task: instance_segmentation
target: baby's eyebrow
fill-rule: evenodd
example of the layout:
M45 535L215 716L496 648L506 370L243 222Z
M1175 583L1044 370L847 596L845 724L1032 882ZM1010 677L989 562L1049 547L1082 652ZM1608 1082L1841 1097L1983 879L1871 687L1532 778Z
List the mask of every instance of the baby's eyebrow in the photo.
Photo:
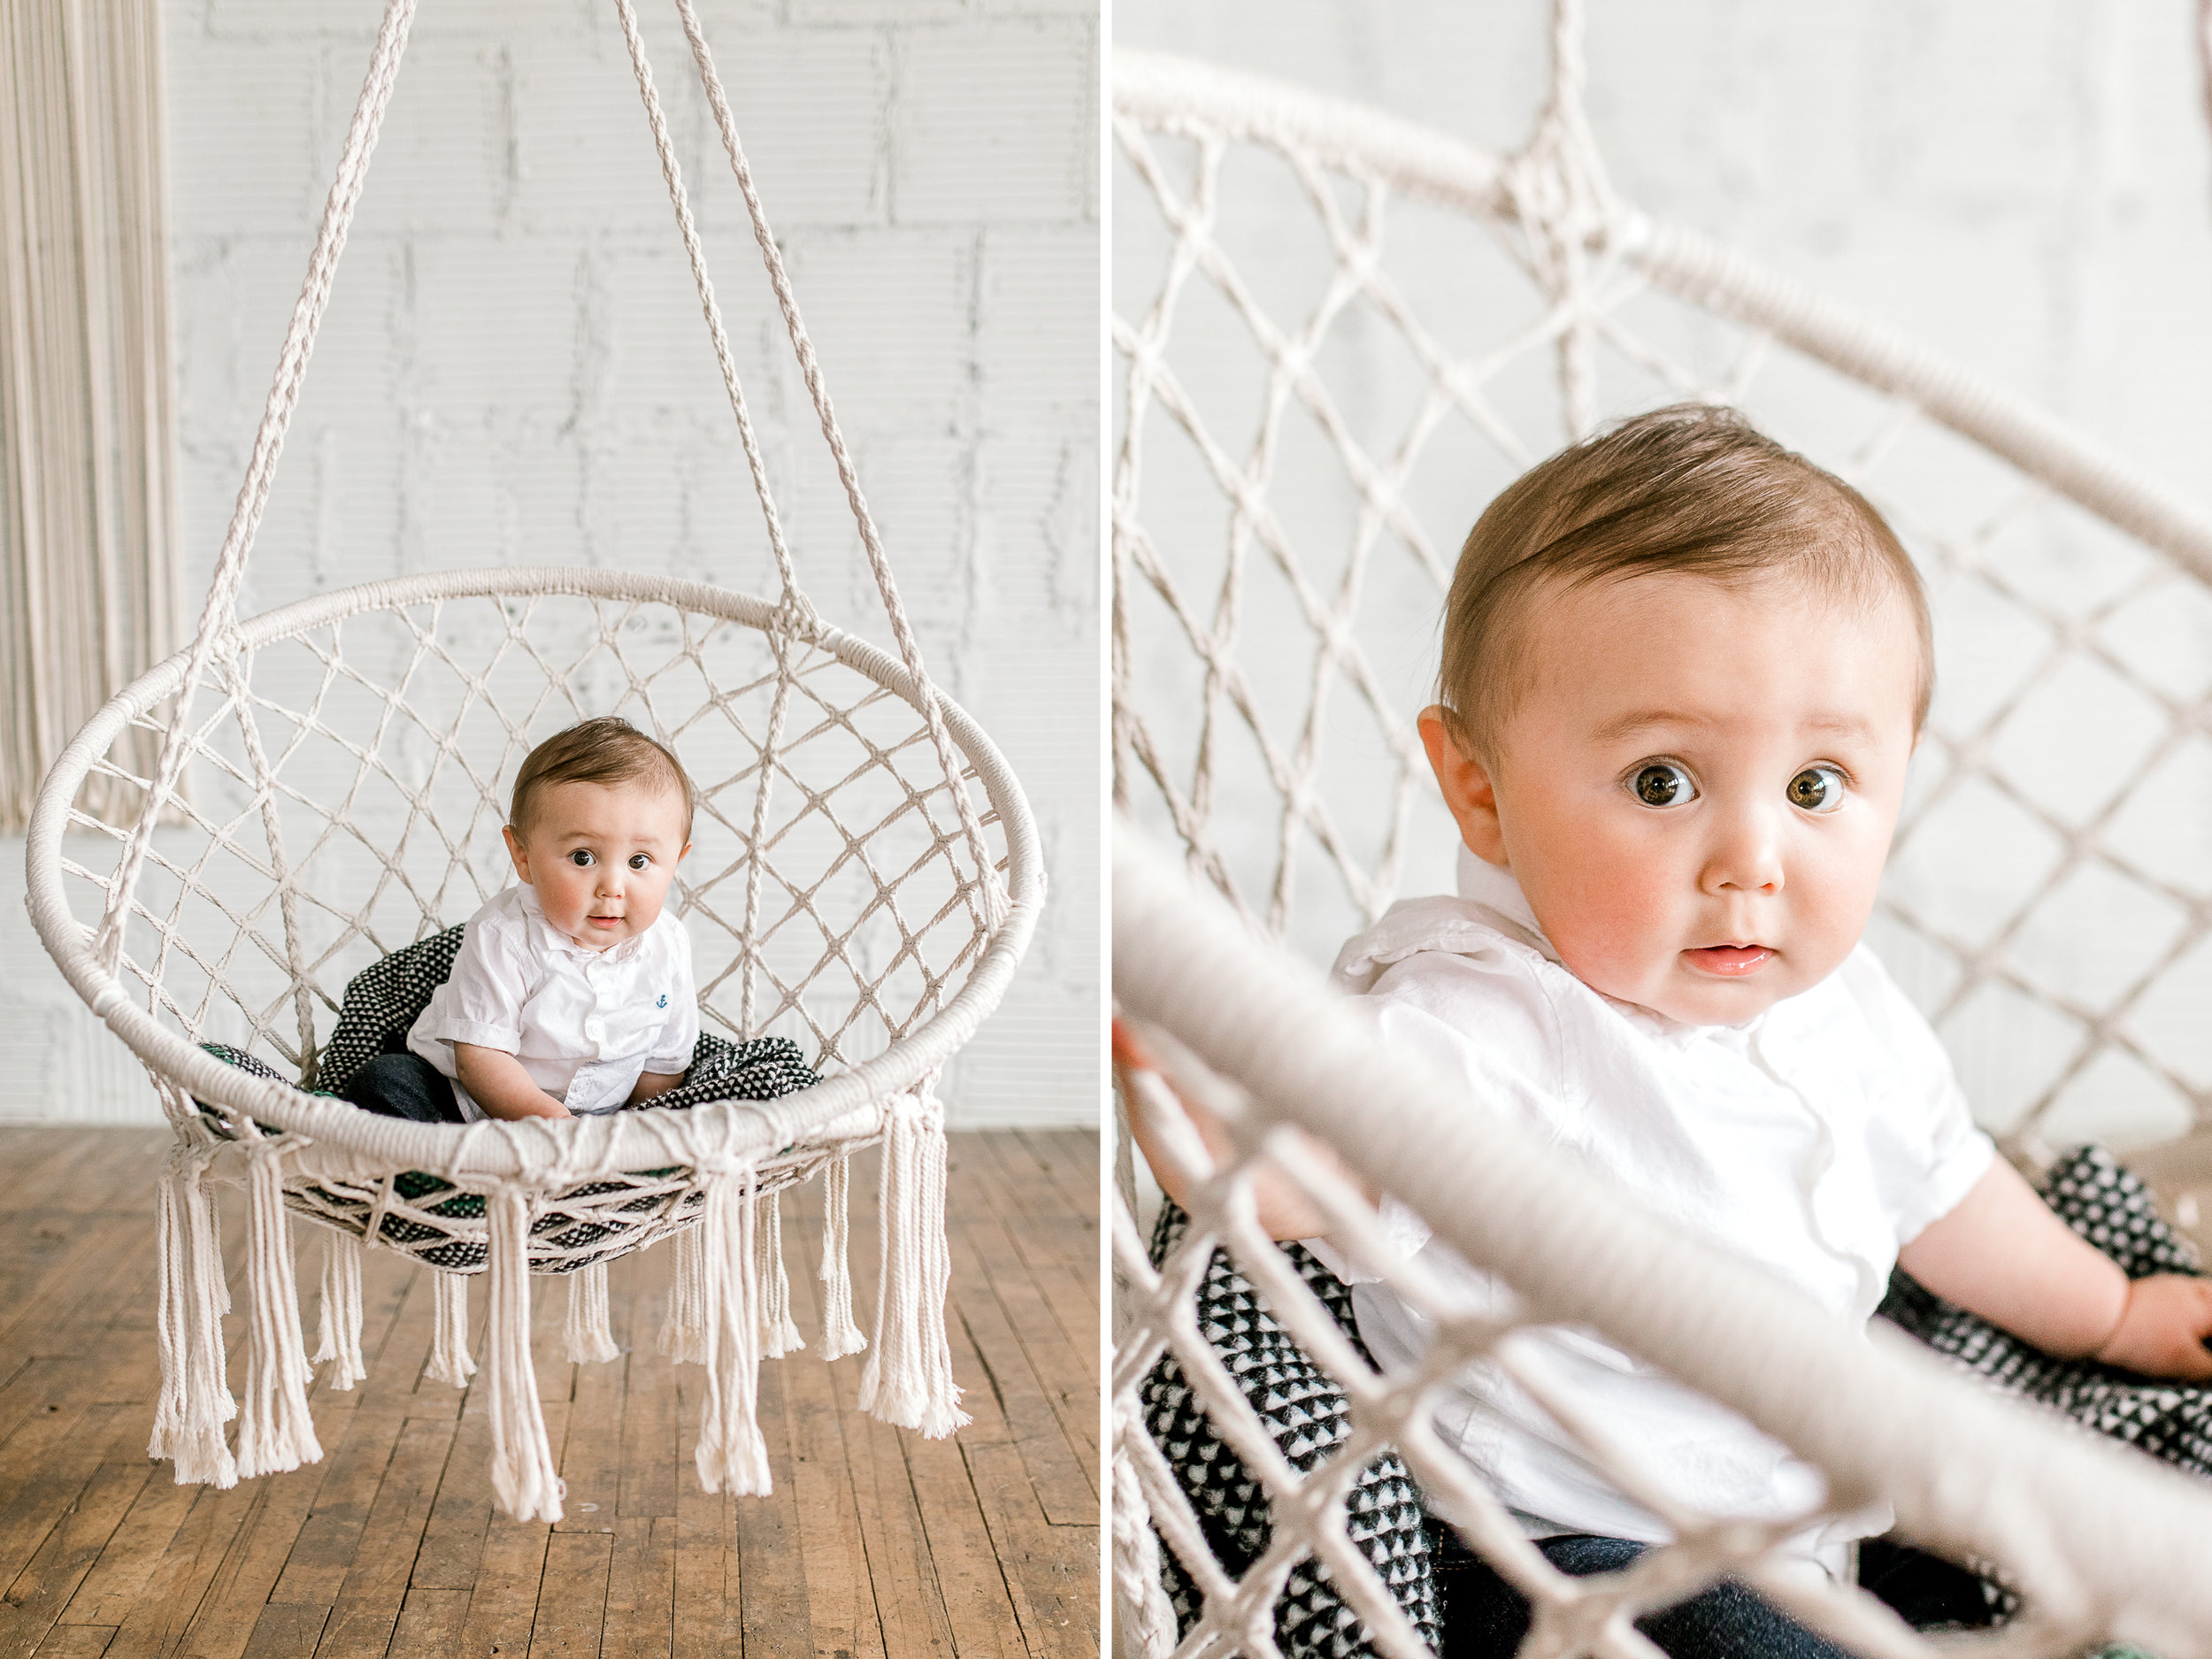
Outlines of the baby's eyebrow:
M1879 734L1879 726L1862 717L1843 715L1819 718L1806 723L1807 731L1833 733L1870 742L1876 741Z
M1630 710L1606 721L1596 728L1592 736L1598 741L1611 741L1655 728L1711 728L1725 724L1722 718L1668 709Z
M1680 729L1715 730L1732 723L1729 716L1670 709L1651 709L1627 711L1600 725L1593 734L1595 741L1608 743L1654 729ZM1803 723L1805 732L1832 734L1872 742L1878 734L1878 727L1863 717L1846 713L1816 717Z

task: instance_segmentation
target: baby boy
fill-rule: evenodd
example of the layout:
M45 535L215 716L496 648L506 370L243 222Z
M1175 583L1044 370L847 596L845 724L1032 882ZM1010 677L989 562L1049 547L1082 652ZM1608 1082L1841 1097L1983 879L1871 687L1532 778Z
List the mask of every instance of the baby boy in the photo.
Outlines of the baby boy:
M1860 494L1723 411L1686 405L1644 416L1537 465L1494 501L1467 539L1446 605L1440 692L1419 729L1463 841L1459 895L1405 901L1342 949L1335 976L1371 1008L1384 1035L1695 1236L1758 1263L1855 1326L1872 1315L1893 1266L2055 1356L2093 1357L2145 1374L2212 1378L2212 1282L2169 1276L2133 1281L2055 1218L1974 1125L1937 1037L1862 942L1932 687L1929 617L1916 573L1889 528ZM1688 1505L1711 1514L1785 1518L1818 1502L1820 1479L1747 1423L1586 1331L1531 1332L1555 1374ZM1548 1556L1571 1573L1619 1566L1672 1529L1617 1487L1501 1371L1481 1364L1455 1378L1436 1419ZM1740 1587L1724 1585L1645 1626L1668 1654L1834 1652ZM1526 1618L1518 1594L1448 1540L1440 1567L1448 1654L1512 1653ZM1414 1362L1427 1346L1417 1316L1383 1284L1356 1286L1360 1336L1386 1367ZM1386 1196L1379 1202L1392 1235L1434 1272L1483 1294L1488 1283ZM1261 1220L1279 1239L1319 1233L1319 1217L1294 1188L1262 1182ZM1882 1525L1881 1516L1847 1517L1802 1540L1802 1554L1840 1573L1851 1539Z
M452 973L408 1033L408 1054L379 1056L358 1073L348 1095L371 1110L426 1121L459 1122L602 1113L646 1102L681 1083L700 1031L687 934L665 902L678 864L689 849L693 797L690 782L672 753L618 717L588 720L549 738L526 757L514 786L504 839L520 883L496 895L469 920Z

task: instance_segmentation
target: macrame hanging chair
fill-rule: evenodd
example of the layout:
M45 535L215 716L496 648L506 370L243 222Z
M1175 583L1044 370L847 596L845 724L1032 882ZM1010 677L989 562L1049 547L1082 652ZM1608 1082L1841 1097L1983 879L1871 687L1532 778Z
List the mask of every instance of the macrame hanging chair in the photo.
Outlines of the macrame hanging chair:
M2020 1410L1909 1356L1819 1333L1738 1270L1617 1214L1617 1202L1364 1038L1312 986L1313 967L1405 891L1449 890L1455 843L1414 728L1456 543L1497 488L1602 419L1688 399L1729 403L1862 488L1894 524L1927 578L1938 630L1939 690L1870 937L1954 1048L1969 1094L2024 1167L2102 1132L2136 1142L2187 1133L2212 1104L2201 1010L2211 958L2212 518L2044 413L1713 242L1635 211L1613 190L1584 111L1580 0L1556 0L1548 95L1527 146L1506 157L1394 116L1255 75L1156 53L1118 50L1113 66L1119 442L1113 488L1114 961L1117 1008L1178 1088L1232 1124L1236 1148L1218 1167L1156 1094L1191 1211L1147 1258L1126 1148L1118 1214L1112 1500L1117 1625L1129 1653L1425 1654L1374 1505L1409 1478L1538 1609L1534 1653L1650 1654L1627 1621L1731 1572L1864 1653L1932 1652L1863 1597L1793 1586L1773 1563L1778 1530L1681 1513L1678 1540L1626 1573L1577 1582L1550 1569L1427 1422L1432 1380L1479 1356L1512 1367L1515 1323L1584 1322L1754 1419L1828 1474L1834 1509L1886 1497L1916 1538L1996 1568L2025 1609L1981 1652L2062 1653L2129 1635L2168 1656L2211 1650L2212 1606L2188 1557L2212 1527L2212 1493L2024 1420ZM1255 1225L1240 1194L1263 1157L1335 1202L1351 1255L1439 1323L1439 1348L1419 1377L1372 1375L1338 1317ZM1273 1130L1310 1130L1523 1299L1509 1320L1476 1320L1392 1257L1348 1194ZM1536 1375L1513 1371L1602 1469L1663 1514L1635 1461ZM1240 1466L1205 1510L1185 1459L1202 1410L1217 1452ZM1202 1606L1171 1604L1162 1579L1164 1541ZM1247 1559L1220 1552L1233 1520Z
M941 1436L963 1423L945 1336L944 1134L935 1079L1002 994L1030 936L1043 893L1035 827L1018 783L985 734L931 682L834 415L692 0L674 3L894 636L890 655L822 621L795 575L631 2L613 0L781 581L772 601L632 572L510 568L413 576L344 589L242 621L235 600L416 7L388 0L234 512L192 646L117 695L79 734L43 786L28 834L29 903L42 940L74 987L146 1064L177 1138L158 1194L160 1395L150 1448L185 1481L224 1485L319 1458L305 1389L319 1364L339 1389L361 1379L359 1248L396 1248L438 1269L432 1375L460 1385L472 1373L464 1275L484 1272L495 1499L515 1518L559 1519L560 1487L530 1365L528 1274L569 1274L568 1356L610 1360L605 1262L674 1234L680 1246L662 1348L707 1370L696 1469L706 1491L767 1492L770 1471L754 1412L757 1361L805 1345L790 1318L776 1193L826 1171L823 1357L868 1350L860 1403L883 1420ZM693 847L675 896L692 934L703 1013L742 1041L780 1034L814 1054L820 1081L779 1096L563 1121L426 1125L377 1117L315 1091L347 981L411 941L434 958L440 933L503 885L501 781L535 742L578 718L618 711L678 750L700 790ZM871 1336L856 1328L845 1256L849 1154L881 1144L881 1277ZM247 1189L244 1399L227 1386L221 1315L229 1309L212 1183ZM310 1362L296 1288L290 1215L323 1229L321 1346ZM89 779L124 787L143 803L133 825L117 827L75 807Z

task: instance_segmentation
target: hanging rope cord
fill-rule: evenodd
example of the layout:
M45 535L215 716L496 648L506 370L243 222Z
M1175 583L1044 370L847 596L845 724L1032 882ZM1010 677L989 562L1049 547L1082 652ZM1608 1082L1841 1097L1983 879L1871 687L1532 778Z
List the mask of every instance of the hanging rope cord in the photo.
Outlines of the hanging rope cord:
M151 786L111 882L94 949L99 967L112 979L119 968L127 919L161 811L173 797L187 756L195 695L219 656L234 650L237 595L405 46L417 0L388 0L280 358L251 457L191 647ZM1010 906L1004 879L992 857L940 703L856 472L736 130L735 122L691 0L675 3L756 234L785 325L852 511L905 670L978 874L962 888L972 912L993 932L1005 923ZM779 572L780 626L769 630L779 660L777 695L763 749L753 826L757 844L764 823L791 675L787 641L818 639L825 628L796 576L652 77L631 0L614 1ZM233 664L223 674L242 726L265 818L275 811L276 783L250 723L242 673ZM288 943L300 980L288 870L273 826L272 865L283 895ZM758 860L747 894L749 926L758 917Z
M966 790L958 785L959 771L939 700L923 669L920 653L875 524L865 501L781 257L745 158L728 101L691 0L676 0L676 6L737 184L744 198L766 271L819 422L853 514L903 664L920 692L923 713L939 763L954 784L953 793L963 831L983 878L986 924L995 930L1006 918L1008 897L1003 882L984 849L980 824ZM710 301L701 267L702 301ZM666 142L655 113L657 143ZM617 0L626 19L631 0Z
M1547 101L1527 147L1504 162L1499 177L1524 234L1523 262L1553 303L1553 314L1545 326L1557 329L1555 347L1568 426L1576 441L1589 435L1597 425L1597 388L1594 354L1601 255L1630 217L1613 191L1583 100L1588 75L1584 48L1584 0L1555 0L1551 9L1550 49L1551 76Z
M346 138L303 286L287 334L250 459L188 657L185 674L164 740L151 785L111 885L94 951L99 966L111 979L119 968L126 921L159 815L174 795L187 754L194 696L219 649L227 647L236 626L236 597L325 308L415 12L415 0L388 0L368 70Z

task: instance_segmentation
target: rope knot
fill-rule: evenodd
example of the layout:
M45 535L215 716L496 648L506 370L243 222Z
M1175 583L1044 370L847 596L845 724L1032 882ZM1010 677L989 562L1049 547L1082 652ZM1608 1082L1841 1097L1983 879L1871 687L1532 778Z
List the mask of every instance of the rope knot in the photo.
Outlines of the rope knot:
M823 621L807 595L795 587L787 587L773 613L772 630L810 644L818 641L824 630Z
M714 1150L697 1155L693 1161L694 1172L703 1182L741 1178L749 1183L756 1171L753 1160L738 1156L725 1150Z
M942 1105L936 1097L933 1086L935 1078L933 1073L913 1090L892 1095L883 1102L886 1130L900 1129L926 1131L942 1130L944 1118Z

